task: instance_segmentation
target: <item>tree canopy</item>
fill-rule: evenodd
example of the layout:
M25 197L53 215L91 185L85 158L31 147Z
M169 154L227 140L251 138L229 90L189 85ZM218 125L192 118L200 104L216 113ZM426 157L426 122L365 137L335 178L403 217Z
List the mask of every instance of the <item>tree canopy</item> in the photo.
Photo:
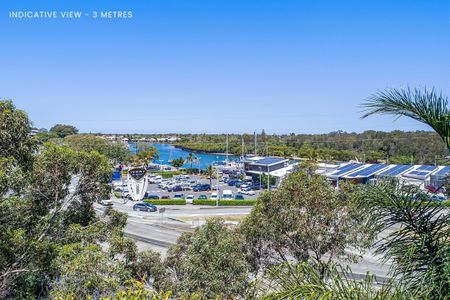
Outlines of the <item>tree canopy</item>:
M78 129L75 126L62 124L56 124L48 131L51 133L55 133L58 137L63 138L69 135L73 135L78 133Z

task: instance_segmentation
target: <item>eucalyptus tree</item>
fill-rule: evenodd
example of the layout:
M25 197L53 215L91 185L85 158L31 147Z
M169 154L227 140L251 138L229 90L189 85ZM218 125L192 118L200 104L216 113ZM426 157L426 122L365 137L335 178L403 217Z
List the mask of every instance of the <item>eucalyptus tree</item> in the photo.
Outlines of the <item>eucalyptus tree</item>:
M335 191L323 176L312 176L304 171L296 171L284 179L279 189L273 192L265 192L260 194L250 214L240 225L240 229L246 240L246 252L254 272L263 271L269 267L284 262L314 262L319 272L324 275L326 266L335 259L341 258L351 260L357 258L345 251L347 246L362 246L370 236L359 227L361 217L353 206L352 196L356 187L344 184L339 191Z
M88 298L97 292L96 288L116 288L133 274L134 262L136 258L136 247L133 241L124 237L123 232L127 217L111 211L102 216L94 214L92 202L110 192L111 165L105 156L95 151L76 151L69 147L47 143L35 151L34 139L30 136L31 123L24 112L16 109L11 101L0 101L0 299L32 299L52 297L64 299ZM61 291L65 296L55 296Z

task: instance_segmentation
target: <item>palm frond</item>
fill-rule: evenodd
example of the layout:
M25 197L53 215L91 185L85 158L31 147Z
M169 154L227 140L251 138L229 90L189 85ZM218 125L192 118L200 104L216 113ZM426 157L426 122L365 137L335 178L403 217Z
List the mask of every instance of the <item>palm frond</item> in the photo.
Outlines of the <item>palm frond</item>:
M270 269L267 275L267 279L273 283L269 288L269 292L260 298L266 300L292 299L315 300L355 299L380 300L390 299L391 300L415 299L414 295L399 288L393 280L385 283L379 286L375 286L376 280L375 276L368 274L361 280L356 278L349 267L344 267L332 264L326 267L326 276L324 279L316 268L309 263L304 262L296 265L285 263Z
M390 89L383 91L377 93L368 98L362 106L365 112L362 118L377 114L393 115L398 117L405 116L416 120L429 126L439 134L442 139L446 144L447 147L450 151L450 111L448 105L448 98L437 92L434 88L430 90L424 89L424 90L405 88L407 89Z

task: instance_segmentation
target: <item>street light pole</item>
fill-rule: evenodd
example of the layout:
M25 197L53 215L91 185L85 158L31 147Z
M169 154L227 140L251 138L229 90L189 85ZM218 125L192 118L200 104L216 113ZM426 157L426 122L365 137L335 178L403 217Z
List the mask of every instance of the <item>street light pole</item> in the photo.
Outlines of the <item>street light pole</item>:
M267 176L268 180L267 181L267 188L270 192L270 177L269 170L269 166L267 166L267 173L268 171Z
M161 177L162 179L163 166L162 168L163 165L162 164L163 160L159 160L160 164L160 166Z
M219 206L219 180L218 165L218 161L219 157L217 155L216 160L217 158L216 169L216 180L217 186L216 190L217 194L216 202L216 206Z
M261 190L261 185L262 181L261 183L262 179L262 168L263 167L259 166L259 172L260 170L259 176L260 174L259 178L260 176L259 185L259 190Z

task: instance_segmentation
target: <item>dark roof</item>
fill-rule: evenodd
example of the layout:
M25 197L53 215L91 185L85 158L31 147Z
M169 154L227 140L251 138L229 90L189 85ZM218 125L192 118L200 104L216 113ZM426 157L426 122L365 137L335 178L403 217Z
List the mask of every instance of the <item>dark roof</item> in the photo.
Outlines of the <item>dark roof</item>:
M270 165L287 161L288 160L284 158L272 157L264 157L266 158L259 159L251 162L251 164L262 165Z

